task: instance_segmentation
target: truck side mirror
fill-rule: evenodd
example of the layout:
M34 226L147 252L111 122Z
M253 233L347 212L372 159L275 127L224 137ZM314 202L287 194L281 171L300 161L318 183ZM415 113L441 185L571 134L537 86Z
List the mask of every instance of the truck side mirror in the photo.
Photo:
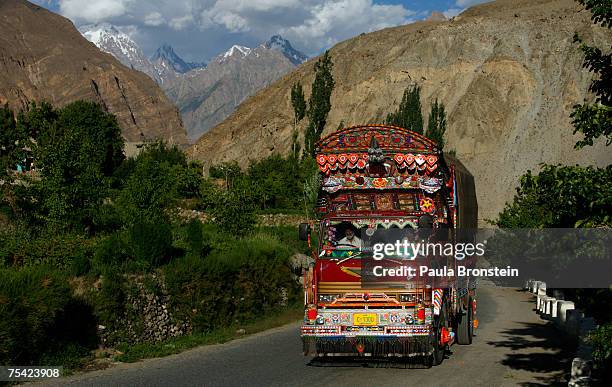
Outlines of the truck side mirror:
M308 241L311 230L311 228L309 224L307 223L301 223L299 226L299 239L303 241Z

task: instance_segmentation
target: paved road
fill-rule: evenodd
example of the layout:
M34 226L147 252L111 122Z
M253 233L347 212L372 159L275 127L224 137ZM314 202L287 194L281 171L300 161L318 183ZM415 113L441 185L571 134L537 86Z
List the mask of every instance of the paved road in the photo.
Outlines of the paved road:
M479 288L478 309L480 325L472 346L452 346L452 352L439 367L424 369L400 363L344 363L320 364L302 356L297 324L292 324L224 344L200 347L178 355L131 364L120 364L110 369L84 374L61 380L61 384L80 386L115 386L119 385L140 386L319 386L387 386L406 385L429 386L528 386L565 384L572 348L557 331L533 312L534 304L530 294L511 289L484 285Z

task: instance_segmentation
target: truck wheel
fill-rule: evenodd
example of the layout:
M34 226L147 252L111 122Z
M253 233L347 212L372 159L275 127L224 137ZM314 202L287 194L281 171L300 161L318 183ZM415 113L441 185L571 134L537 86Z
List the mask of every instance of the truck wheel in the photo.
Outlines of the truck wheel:
M446 309L444 304L441 308L440 314L434 322L434 334L430 336L430 344L433 350L432 354L427 357L425 363L428 368L439 365L443 362L446 353L446 349L447 345L442 345L440 342L441 328L444 327L448 328L445 309Z
M457 329L457 343L461 345L471 345L473 338L473 315L472 300L470 297L467 309L460 314Z

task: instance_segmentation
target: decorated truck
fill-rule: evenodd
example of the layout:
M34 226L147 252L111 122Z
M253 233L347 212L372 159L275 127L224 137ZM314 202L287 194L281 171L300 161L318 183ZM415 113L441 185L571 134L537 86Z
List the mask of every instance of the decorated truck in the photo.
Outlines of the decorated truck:
M376 276L371 273L396 266L433 262L440 267L451 267L460 263L455 258L422 253L418 260L409 254L384 260L373 259L373 245L377 237L403 235L411 240L456 242L458 238L469 238L469 233L456 233L457 230L474 230L477 225L477 207L473 178L459 161L444 155L433 141L408 129L383 125L366 125L341 129L322 139L316 144L315 155L321 177L321 187L315 208L318 220L300 225L300 238L309 242L314 262L304 273L304 296L305 310L301 333L305 355L327 356L422 357L428 366L440 365L450 344L471 344L474 329L477 325L475 283L472 278L454 279L417 275L395 276Z

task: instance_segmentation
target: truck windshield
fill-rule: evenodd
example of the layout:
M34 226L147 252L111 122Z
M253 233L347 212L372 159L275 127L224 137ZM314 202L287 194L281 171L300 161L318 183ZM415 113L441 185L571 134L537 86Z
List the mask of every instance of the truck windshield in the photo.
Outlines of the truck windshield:
M399 239L412 235L416 230L416 221L397 221L366 219L359 219L357 220L326 220L321 224L320 257L336 258L355 257L360 256L363 252L368 250L367 247L373 243L383 243L392 242L385 240L390 238Z

